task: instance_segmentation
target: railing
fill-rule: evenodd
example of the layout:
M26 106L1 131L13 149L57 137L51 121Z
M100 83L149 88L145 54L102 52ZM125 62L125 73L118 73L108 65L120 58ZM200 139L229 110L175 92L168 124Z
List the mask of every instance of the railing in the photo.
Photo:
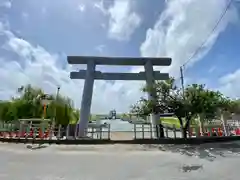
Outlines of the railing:
M9 138L22 138L29 139L27 138L38 139L76 139L78 138L76 132L75 134L76 127L75 129L75 124L72 129L70 124L68 126L64 128L63 126L59 125L60 126L54 128L50 126L47 127L33 126L28 125L26 128L26 125L18 127L13 124L7 123L2 123L0 129L0 137ZM101 127L97 128L90 127L85 130L86 138L97 139L110 139L110 125L106 125L105 129Z
M160 127L158 126L152 126L152 124L134 124L134 139L150 139L157 138L160 136L158 135L160 132ZM163 127L164 132L164 136L167 138L177 138L181 137L180 134L181 134L174 125L172 126L174 127L170 128L167 126Z
M5 123L1 128L0 137L5 138L21 138L30 139L28 138L35 139L56 139L60 140L67 139L78 139L77 133L75 132L76 128L75 125L69 125L63 128L60 124L58 127L54 128L50 126L44 128L40 127L32 127L30 130L30 127L26 128L27 127L17 127L12 124ZM150 124L133 124L133 129L130 131L111 131L111 126L108 124L103 127L90 127L85 130L86 139L99 139L104 140L104 139L108 140L112 139L113 140L122 140L143 139L151 139L158 138L160 130L159 126L155 127ZM220 126L215 128L211 126L205 133L201 134L198 127L192 127L188 133L188 137L213 136L225 136L240 135L240 126L231 126L229 125L224 128L219 129ZM164 133L165 138L181 138L181 131L173 125L172 127L167 126L163 127ZM226 130L227 133L225 133L225 128Z

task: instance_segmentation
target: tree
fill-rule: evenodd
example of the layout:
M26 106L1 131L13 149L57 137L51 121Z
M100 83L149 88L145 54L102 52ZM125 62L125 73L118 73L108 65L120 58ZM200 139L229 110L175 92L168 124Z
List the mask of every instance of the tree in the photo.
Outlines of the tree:
M227 98L226 98L225 102L226 101L223 105L225 105L222 107L226 108L223 110L228 111L232 113L239 114L240 114L240 99L230 100L232 99Z
M164 105L165 106L167 111L171 113L174 113L175 115L178 119L181 127L182 137L186 138L187 136L187 131L189 128L190 123L192 118L194 115L194 114L192 111L191 100L183 96L183 95L179 89L177 89L173 91L165 98Z
M191 106L190 107L191 114L194 116L198 116L200 121L201 129L204 130L204 122L209 121L210 121L216 117L217 113L223 99L223 97L221 93L217 91L212 91L205 88L205 85L192 84L187 87L185 93L185 97L189 102Z
M138 104L136 104L132 110L141 114L149 115L153 110L159 113L167 112L174 113L178 119L181 127L182 135L185 139L187 137L187 133L192 119L198 116L201 116L202 122L207 119L210 119L215 116L220 104L221 94L218 92L207 90L204 85L193 84L188 86L185 90L183 95L181 90L174 85L174 78L170 78L169 80L165 81L158 81L154 87L157 93L157 102L155 103L146 99L142 98L141 99ZM146 87L142 90L144 91L151 92L152 90Z
M141 117L145 117L153 113L154 114L163 113L166 111L170 111L169 105L170 101L169 97L171 96L169 95L173 95L176 90L176 86L174 84L174 78L170 78L169 80L163 81L157 81L154 87L143 87L142 90L143 92L147 92L151 94L155 94L153 91L155 91L156 92L156 100L149 100L142 97L136 104L132 106L131 111L132 113L137 114ZM164 130L162 124L160 124L160 136L163 137L164 137Z
M40 118L44 117L43 116L43 106L41 102L41 98L45 95L44 91L38 88L35 88L30 85L27 85L27 86L19 88L18 92L21 93L20 97L18 98L13 98L9 101L0 101L0 120L8 122L11 121L19 119ZM46 118L50 119L55 120L56 124L60 124L65 125L69 123L71 121L76 121L78 120L74 120L79 118L79 112L74 110L72 101L69 98L59 95L57 99L55 95L51 94L50 94L49 98L53 100L52 101L47 107Z

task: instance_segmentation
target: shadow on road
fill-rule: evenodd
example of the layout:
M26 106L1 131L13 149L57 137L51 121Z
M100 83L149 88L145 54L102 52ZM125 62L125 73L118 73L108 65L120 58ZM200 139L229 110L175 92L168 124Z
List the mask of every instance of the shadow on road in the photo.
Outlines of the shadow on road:
M185 165L181 167L182 172L184 172L184 173L193 171L202 170L203 169L203 165Z
M27 145L26 148L32 150L36 150L45 148L49 147L46 145L37 145L35 146L31 145Z
M210 143L199 145L147 145L148 148L156 148L162 151L169 151L175 153L179 153L183 155L192 156L196 156L202 159L207 159L205 160L213 161L218 157L228 157L232 155L240 155L240 142L238 141L239 142L219 143Z

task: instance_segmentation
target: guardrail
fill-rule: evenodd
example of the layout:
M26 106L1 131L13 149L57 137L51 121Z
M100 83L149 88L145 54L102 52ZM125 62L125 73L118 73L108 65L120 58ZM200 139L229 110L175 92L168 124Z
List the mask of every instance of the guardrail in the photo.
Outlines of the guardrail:
M73 140L78 138L76 131L77 127L70 125L64 127L60 125L58 127L54 128L50 126L44 128L40 127L24 128L19 127L15 127L11 124L7 124L0 132L0 138L15 139L35 139L58 140ZM133 128L132 131L111 131L111 128L109 124L104 125L106 126L90 127L85 130L86 137L81 139L109 140L116 140L151 139L156 139L159 137L155 134L160 131L158 127L154 127L150 124L133 124ZM238 126L226 126L228 134L224 134L224 129L214 128L202 134L200 133L198 128L195 130L192 129L188 134L188 137L213 136L229 136L240 135L240 130ZM173 125L172 127L166 126L164 128L164 132L165 138L169 138L174 139L181 138L181 131Z
M46 127L29 127L31 126L25 127L14 127L13 124L6 124L1 128L0 133L0 137L3 138L8 138L35 139L48 139L50 140L55 139L59 140L70 139L78 139L75 126L72 129L70 124L66 127L64 127L60 125L58 127L54 128L50 126ZM98 128L90 127L85 130L86 138L97 139L110 139L110 125L106 125L104 129L101 127Z

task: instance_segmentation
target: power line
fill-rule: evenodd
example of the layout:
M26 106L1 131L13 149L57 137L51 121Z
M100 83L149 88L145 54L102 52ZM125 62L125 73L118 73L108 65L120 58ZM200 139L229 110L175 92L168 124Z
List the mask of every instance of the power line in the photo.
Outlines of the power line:
M182 66L183 67L185 67L198 53L203 47L208 40L215 31L226 14L228 10L229 9L232 2L232 0L229 0L227 5L220 17L210 33L209 33L207 37L202 43L196 50L192 55Z
M181 84L183 93L184 95L184 79L183 68L196 56L203 47L208 40L215 31L219 25L229 9L232 2L232 0L229 0L227 5L226 7L222 13L220 17L215 25L208 35L207 37L202 43L190 57L181 67L180 65L180 76ZM178 78L177 80L179 80Z

